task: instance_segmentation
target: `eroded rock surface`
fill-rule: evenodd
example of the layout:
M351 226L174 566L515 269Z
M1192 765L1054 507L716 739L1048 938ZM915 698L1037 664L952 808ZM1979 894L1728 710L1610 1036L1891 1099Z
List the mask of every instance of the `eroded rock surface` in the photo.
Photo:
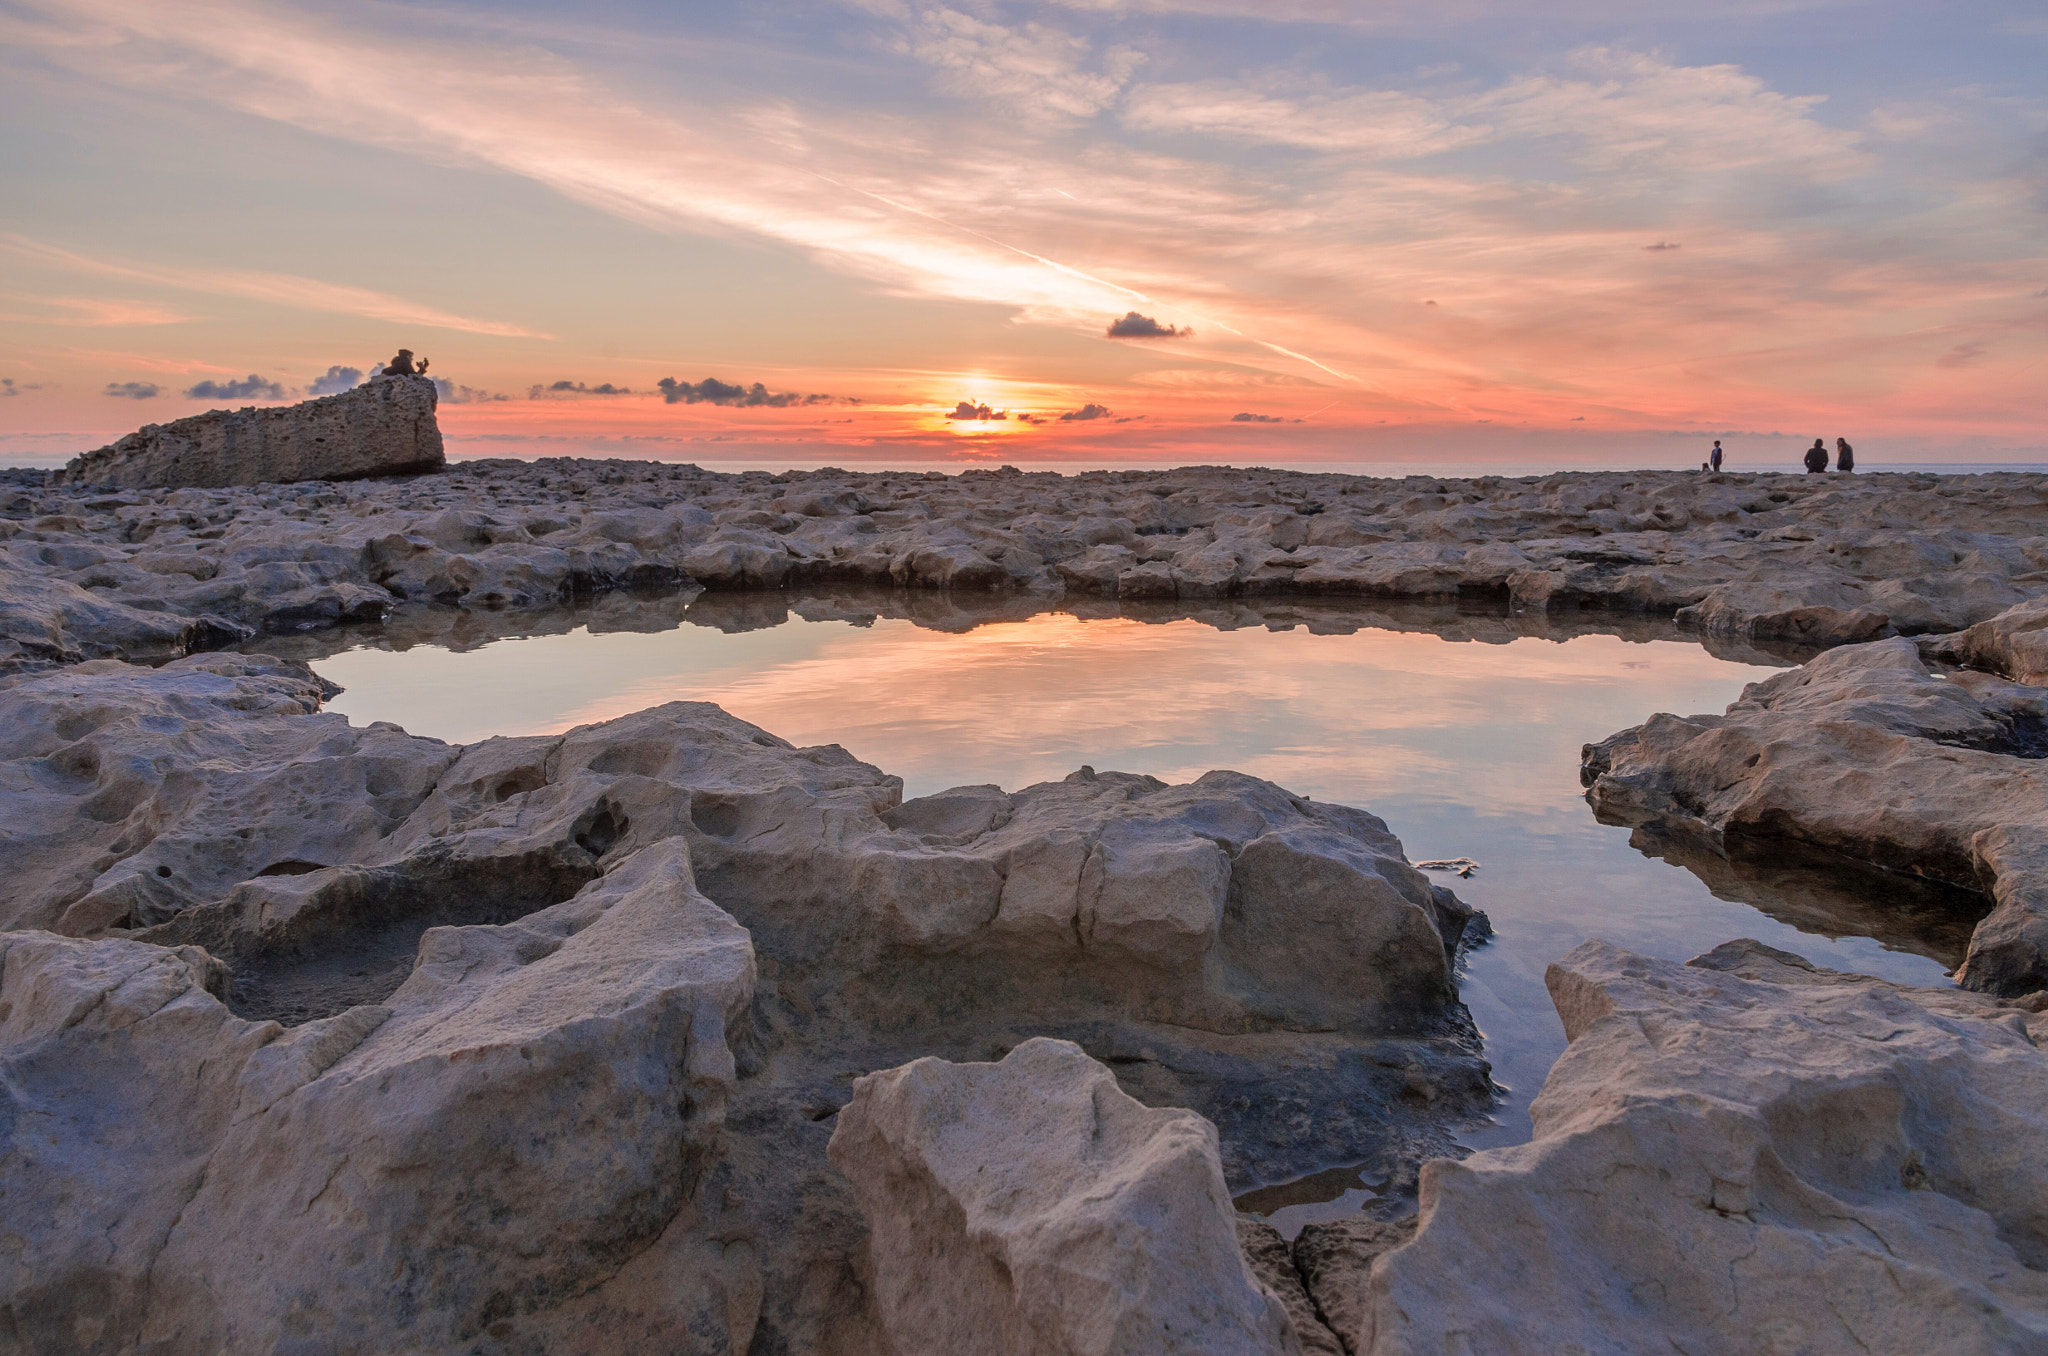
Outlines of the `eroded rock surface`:
M928 1058L858 1079L829 1145L830 1160L845 1174L868 1220L880 1312L893 1350L981 1356L1188 1353L1277 1353L1301 1348L1282 1302L1255 1283L1240 1252L1213 1126L1188 1110L1149 1108L1121 1092L1109 1070L1071 1043L1035 1038L996 1063L959 1064Z
M1908 988L1822 969L1754 942L1731 942L1684 966L1588 941L1551 968L1546 979L1571 1043L1533 1105L1534 1141L1426 1166L1415 1238L1351 1266L1331 1256L1309 1285L1351 1352L1378 1355L1526 1350L1722 1354L1776 1351L1849 1356L2048 1350L2048 1132L2047 1016L1969 992Z
M1932 666L1912 640L1894 639L1834 650L1802 667L1750 686L1722 716L1662 716L1586 748L1593 806L1607 819L1634 824L1689 823L1722 838L1792 839L1898 872L1985 890L1996 904L1973 933L1957 980L1968 987L2010 997L2048 987L2048 760L2048 692L1987 671ZM1962 634L1922 641L1930 655L1993 660L2029 644L2048 614L2025 608Z
M980 785L904 802L900 781L832 746L799 749L708 704L677 703L560 734L451 746L319 713L320 682L289 660L205 654L149 670L107 659L3 680L0 782L18 813L0 825L11 924L0 982L0 1059L9 1060L1 1132L21 1173L7 1189L12 1236L0 1310L61 1350L271 1350L287 1331L335 1350L557 1350L583 1324L600 1349L639 1350L637 1333L690 1330L704 1349L872 1352L879 1341L870 1256L857 1204L823 1152L856 1075L920 1057L995 1059L1039 1035L1069 1038L1102 1057L1141 1102L1194 1108L1221 1127L1220 1171L1240 1186L1368 1157L1414 1164L1490 1103L1491 1083L1453 986L1455 952L1480 921L1414 870L1380 820L1229 772L1181 785L1092 770L1013 793ZM121 1214L128 1182L149 1205Z
M729 1029L746 1016L755 962L744 931L693 888L681 843L654 846L569 901L507 925L437 929L425 935L413 973L388 999L291 1028L237 1018L219 999L228 978L205 951L124 940L85 941L41 932L0 932L0 1190L8 1209L0 1282L7 1337L23 1351L544 1351L639 1348L652 1330L692 1334L695 1351L746 1352L763 1288L757 1257L693 1204L735 1084Z
M289 406L216 410L161 425L149 425L104 448L81 454L56 475L61 483L129 489L213 488L412 474L440 470L446 462L435 413L438 395L432 380L417 376L374 379L350 391Z
M857 582L901 588L1145 604L1281 595L1445 602L1479 598L1523 612L1675 615L1696 634L1804 648L1967 627L2045 591L2048 543L2039 526L2048 491L2034 475L1818 477L1641 472L1570 473L1537 478L1378 480L1340 475L1197 468L1152 472L908 474L837 471L725 474L651 462L463 462L441 475L403 480L206 490L113 489L13 473L0 491L0 661L15 668L101 656L144 658L218 643L237 626L278 634L379 618L398 602L440 602L477 610L547 608L595 590L643 587L751 590Z

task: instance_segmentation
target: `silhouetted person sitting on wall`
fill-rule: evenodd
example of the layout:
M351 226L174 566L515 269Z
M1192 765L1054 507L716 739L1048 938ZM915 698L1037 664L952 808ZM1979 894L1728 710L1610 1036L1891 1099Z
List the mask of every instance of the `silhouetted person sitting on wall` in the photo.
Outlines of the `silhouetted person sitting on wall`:
M412 351L401 349L388 365L383 368L382 376L412 375L416 373Z
M1836 466L1839 471L1846 472L1854 472L1854 455L1852 446L1844 439L1838 438L1836 445Z
M1721 471L1723 460L1723 450L1719 440L1715 440L1710 455L1709 463L1712 471L1717 472Z
M1829 456L1823 440L1817 438L1811 448L1807 450L1804 459L1805 470L1809 473L1821 473L1827 471Z

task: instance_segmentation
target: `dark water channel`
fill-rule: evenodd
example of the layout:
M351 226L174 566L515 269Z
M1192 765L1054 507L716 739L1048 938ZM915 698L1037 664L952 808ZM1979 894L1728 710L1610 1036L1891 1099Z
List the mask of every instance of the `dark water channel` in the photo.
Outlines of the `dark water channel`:
M1545 965L1589 936L1681 961L1733 937L1753 937L1821 964L1926 986L1943 984L1985 902L1851 866L1770 850L1724 855L1710 845L1597 824L1579 785L1579 748L1659 711L1716 712L1786 659L1743 651L1712 653L1666 624L1596 616L1577 623L1496 613L1248 601L1144 610L1067 602L1050 612L1025 599L991 603L852 593L816 597L707 595L695 601L600 599L588 609L491 617L423 608L361 633L266 642L262 648L301 656L345 689L329 709L455 742L561 730L675 699L709 700L798 744L836 743L905 780L907 797L987 781L1012 789L1090 765L1186 781L1211 768L1236 768L1314 797L1370 808L1400 836L1412 860L1469 857L1481 864L1470 877L1436 877L1491 916L1496 938L1470 957L1462 988L1506 1096L1493 1121L1464 1137L1475 1148L1527 1139L1529 1103L1565 1042L1542 983ZM1293 1232L1308 1221L1352 1212L1372 1199L1375 1185L1344 1166L1247 1194L1241 1203Z

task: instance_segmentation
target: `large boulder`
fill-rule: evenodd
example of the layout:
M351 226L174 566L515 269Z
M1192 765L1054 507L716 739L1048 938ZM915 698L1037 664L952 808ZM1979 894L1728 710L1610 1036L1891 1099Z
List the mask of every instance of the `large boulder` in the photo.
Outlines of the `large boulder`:
M1585 749L1590 798L1604 819L1633 824L1688 824L1725 839L1791 840L1898 872L1988 891L1996 906L1975 931L1957 979L1968 987L2012 997L2048 986L2048 763L2041 758L2048 726L2048 693L1983 671L1933 669L1913 640L1893 639L1834 650L1802 667L1750 686L1725 714L1682 717L1665 714ZM1971 654L2002 633L1994 629L1921 643L1932 653L1959 643Z
M1686 965L1643 957L1595 940L1551 966L1546 980L1571 1042L1533 1105L1534 1141L1425 1166L1418 1230L1400 1247L1333 1247L1323 1238L1297 1250L1312 1260L1310 1289L1353 1353L1389 1356L1506 1351L1917 1356L1927 1352L2022 1353L2048 1349L2048 1016L1968 992L1916 989L1824 970L1754 942L1732 942Z
M1141 1356L1170 1353L1278 1353L1301 1348L1281 1301L1254 1281L1241 1254L1212 1126L1190 1111L1147 1107L1121 1092L1109 1071L1069 1042L1035 1038L994 1064L954 1064L930 1058L858 1079L829 1144L832 1162L848 1178L868 1220L879 1308L894 1351L971 1356Z
M111 444L73 459L57 476L60 483L123 487L225 487L314 480L344 480L435 471L446 464L436 417L437 392L433 380L418 376L378 377L350 391L289 406L217 410L160 425L150 425Z
M568 902L509 924L429 931L410 978L385 1000L291 1028L237 1018L220 1001L227 977L206 953L123 940L86 941L37 932L0 932L0 1196L7 1204L0 1287L8 1338L36 1351L392 1352L642 1350L650 1332L693 1333L693 1351L742 1353L749 1347L762 1290L755 1252L705 1229L699 1190L717 1152L736 1073L731 1041L752 993L755 961L744 931L694 889L679 842L645 851Z

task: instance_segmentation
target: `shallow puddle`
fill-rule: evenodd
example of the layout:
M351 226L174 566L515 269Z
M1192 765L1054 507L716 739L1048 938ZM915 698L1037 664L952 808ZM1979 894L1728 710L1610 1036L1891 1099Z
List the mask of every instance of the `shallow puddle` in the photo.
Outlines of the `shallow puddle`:
M1185 781L1213 768L1236 768L1314 797L1367 808L1387 821L1413 860L1473 858L1476 872L1435 877L1491 916L1496 938L1470 957L1462 988L1507 1097L1493 1123L1465 1137L1475 1148L1528 1137L1528 1104L1565 1042L1542 982L1545 965L1589 936L1681 961L1734 937L1753 937L1826 966L1939 986L1984 903L1822 863L1725 859L1595 822L1579 784L1580 747L1660 712L1717 712L1773 668L1763 654L1716 655L1663 624L1595 617L1581 624L1624 632L1580 634L1556 619L1340 605L1235 603L1145 610L1069 602L1036 614L1029 599L979 604L845 594L607 603L539 618L420 610L358 635L272 641L264 648L299 655L345 689L329 709L459 743L494 735L555 732L673 700L707 700L798 744L837 743L905 781L907 797L987 781L1009 789L1064 776L1083 763ZM1293 1232L1308 1220L1356 1209L1374 1194L1352 1169L1248 1193L1244 1204ZM555 633L500 638L520 625Z

